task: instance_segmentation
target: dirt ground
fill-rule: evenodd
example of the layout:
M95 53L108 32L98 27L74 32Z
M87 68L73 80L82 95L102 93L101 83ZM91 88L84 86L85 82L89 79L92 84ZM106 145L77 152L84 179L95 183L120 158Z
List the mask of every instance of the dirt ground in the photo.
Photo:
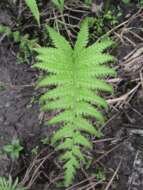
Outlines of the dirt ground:
M139 37L133 36L133 34L126 31L124 35L122 30L118 33L117 37L125 39L113 53L118 60L116 66L118 73L118 80L112 83L115 87L115 95L114 99L108 99L111 108L106 112L108 120L103 127L102 125L103 138L98 140L93 139L94 145L94 149L92 155L94 158L90 168L86 171L82 168L77 177L74 185L66 190L87 190L91 189L104 190L143 190L143 85L143 78L141 70L143 65L143 53L138 56L138 60L133 58L134 62L130 64L130 62L127 56L133 50L137 50L143 47L143 32L137 31ZM31 69L29 65L23 64L18 65L16 62L16 55L14 43L6 38L4 40L1 34L0 39L0 95L0 149L6 144L11 143L12 139L17 138L19 139L24 149L20 157L17 161L12 161L10 157L6 154L0 154L0 176L5 176L12 175L14 178L19 176L21 184L27 185L30 190L60 190L60 188L56 188L53 184L62 178L62 170L55 158L57 153L54 152L53 148L48 145L44 146L39 143L42 138L50 135L49 129L45 128L40 120L42 116L40 112L39 105L37 100L33 101L33 97L38 97L37 92L34 88L33 84L37 76L37 72ZM124 28L126 29L143 26L143 13L141 10L136 17L131 19ZM11 21L11 15L5 10L0 9L0 24L10 25ZM100 182L91 176L98 167L102 168L106 176L106 180L100 179ZM37 146L39 146L40 150L38 156L35 157L31 155L31 150ZM118 36L122 33L122 36Z

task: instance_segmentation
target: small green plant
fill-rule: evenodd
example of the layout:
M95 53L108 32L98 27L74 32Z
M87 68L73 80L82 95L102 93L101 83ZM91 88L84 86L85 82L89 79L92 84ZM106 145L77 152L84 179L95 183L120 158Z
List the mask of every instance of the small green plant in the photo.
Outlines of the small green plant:
M41 141L42 144L44 145L48 145L49 143L49 138L47 136L46 138L42 138Z
M139 0L141 1L139 3L142 8L143 6L143 0Z
M34 48L38 46L36 37L35 39L29 39L29 35L28 34L24 35L21 35L19 31L13 31L10 29L11 28L6 26L0 25L0 33L4 34L14 41L14 42L19 44L19 49L21 50L17 53L17 57L18 63L25 63L23 62L29 63L29 59L31 56L33 51L33 47Z
M23 150L23 148L20 144L19 140L17 139L13 139L15 140L12 140L11 144L8 144L3 147L4 152L5 152L9 155L10 155L13 160L18 159L22 150Z
M34 147L31 151L32 155L35 156L37 155L39 150L39 146Z
M4 91L5 89L6 91L6 87L7 88L5 84L1 83L0 84L0 92Z
M84 0L84 3L88 5L91 5L92 4L92 0Z
M96 170L96 173L92 175L95 175L96 179L104 181L106 180L106 177L104 172L102 168L98 167Z
M118 24L120 16L123 14L119 11L118 12L116 15L110 10L104 15L104 19L110 22L111 26L116 26L114 25Z
M91 123L90 118L96 118L96 122L101 124L104 122L104 118L101 112L95 107L102 108L100 107L107 108L107 103L100 95L100 91L111 92L113 91L112 86L106 83L107 82L102 79L107 76L113 76L117 73L113 69L104 65L105 63L115 61L114 57L108 54L104 53L104 50L111 46L114 43L109 39L99 42L87 47L89 34L87 21L83 22L75 45L73 49L68 42L58 33L54 29L47 27L48 32L54 44L55 48L49 47L41 47L34 50L38 53L37 62L32 68L37 68L47 72L47 74L38 82L37 86L46 88L52 85L56 86L48 91L40 97L41 107L43 111L54 110L58 110L58 114L48 121L48 125L53 125L57 124L61 126L53 135L51 139L52 143L56 148L56 150L62 150L63 154L60 158L64 163L65 177L65 186L69 186L71 184L77 169L80 168L80 163L86 164L86 157L84 153L84 149L92 149L92 143L89 139L89 135L93 135L96 137L100 137L101 132Z
M5 177L0 177L0 190L26 190L26 188L22 187L21 188L18 184L18 178L13 182L12 178L10 176L7 180Z
M93 31L91 36L94 38L98 38L98 37L103 35L111 28L109 27L113 27L117 25L122 14L120 10L119 9L117 14L116 15L113 11L109 10L106 12L101 16L97 16L94 18L92 17L88 17L90 25L90 27L91 27Z
M130 4L131 0L122 0L122 2L126 4Z
M27 5L30 9L38 24L40 27L40 15L38 7L36 0L25 0L25 1Z
M52 0L53 4L59 9L59 11L63 12L64 8L64 0Z

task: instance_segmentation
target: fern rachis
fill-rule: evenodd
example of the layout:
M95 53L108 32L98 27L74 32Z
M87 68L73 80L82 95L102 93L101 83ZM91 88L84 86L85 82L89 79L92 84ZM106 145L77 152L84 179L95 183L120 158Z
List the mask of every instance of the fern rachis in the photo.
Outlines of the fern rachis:
M87 22L84 22L79 33L74 49L72 49L68 42L61 36L51 28L47 27L50 36L54 44L55 48L40 48L36 49L38 54L37 59L37 63L33 66L47 72L47 75L42 78L38 83L38 87L47 87L52 85L56 86L52 89L47 91L40 99L43 111L54 110L60 110L60 113L53 117L49 122L50 125L61 123L61 128L54 133L52 137L52 143L56 146L57 150L62 150L65 152L60 159L64 161L65 177L65 187L71 184L76 171L80 165L80 161L85 161L85 157L82 151L81 147L92 149L92 144L85 134L91 134L89 135L99 136L98 130L88 121L87 116L93 117L102 124L105 121L103 116L96 107L107 107L107 102L99 95L99 91L112 92L112 87L103 80L104 77L109 76L115 76L115 71L111 68L105 65L105 63L115 60L111 55L103 53L105 49L112 45L112 41L108 40L102 42L98 42L87 48L88 38L88 26ZM62 143L59 144L60 140Z

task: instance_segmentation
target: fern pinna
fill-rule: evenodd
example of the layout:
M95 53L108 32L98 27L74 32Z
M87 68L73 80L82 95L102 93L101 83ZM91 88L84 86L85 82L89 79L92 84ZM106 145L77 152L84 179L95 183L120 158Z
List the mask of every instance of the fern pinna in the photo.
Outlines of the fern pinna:
M92 143L88 138L87 134L98 136L98 132L91 122L89 118L96 118L96 121L103 123L104 119L103 115L98 111L97 106L106 108L108 103L99 95L99 91L112 92L112 86L106 83L102 78L107 76L111 76L115 75L115 70L104 65L106 63L114 60L113 56L103 53L103 51L114 43L110 40L105 40L101 42L97 42L87 48L88 38L88 23L84 22L82 25L74 48L72 48L68 42L58 33L51 28L47 27L50 36L55 47L56 48L46 47L36 49L38 54L37 59L37 63L33 66L48 73L42 79L38 81L38 87L42 87L55 86L51 89L48 89L46 93L41 96L40 100L42 103L42 110L46 111L51 110L58 110L58 114L51 119L48 123L52 125L61 124L61 127L52 135L52 142L56 147L57 150L61 150L65 153L60 157L63 162L64 160L65 180L65 187L71 184L76 171L79 167L81 162L85 162L85 156L82 150L85 148L90 150L92 147Z

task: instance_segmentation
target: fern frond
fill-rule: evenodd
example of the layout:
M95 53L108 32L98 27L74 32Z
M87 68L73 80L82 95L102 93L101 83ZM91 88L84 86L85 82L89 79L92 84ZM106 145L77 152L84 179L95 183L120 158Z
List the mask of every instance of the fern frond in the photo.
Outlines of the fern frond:
M88 46L88 51L89 55L91 53L97 53L95 54L100 53L101 53L105 51L105 50L110 47L115 43L113 41L108 39L106 41L105 39L100 42L97 42L92 45L89 47Z
M66 52L67 53L71 54L72 50L71 52L71 47L68 41L67 40L66 41L64 37L59 34L52 28L48 26L46 26L46 28L50 36L50 37L52 40L56 48L57 48Z
M95 105L100 106L104 108L107 108L107 102L101 97L96 94L90 90L84 89L81 88L79 98L78 96L78 101L86 101L91 103L92 104L97 104Z
M102 114L98 111L97 110L96 108L95 108L91 105L85 102L79 102L81 103L77 103L77 106L76 111L75 111L78 116L81 115L94 117L102 123L104 122L104 118Z
M72 149L73 154L80 160L84 163L86 162L84 156L85 155L81 152L80 147L81 146L74 146Z
M58 88L53 89L47 92L40 97L40 101L43 102L47 100L54 100L60 97L63 98L61 97L70 96L74 96L74 93L70 91L72 86L71 84L71 86L69 85L66 86L65 84L64 87L62 86Z
M73 128L72 130L69 126L65 126L56 132L55 133L52 138L52 144L54 144L59 140L60 140L64 138L69 138L73 136L73 131L74 133Z
M66 138L64 142L56 146L56 149L59 150L72 150L73 144L73 140L70 138Z
M60 49L50 48L35 48L35 50L39 55L37 57L38 60L45 61L45 63L53 63L57 62L59 64L65 63L68 59L69 61L69 55L65 54L62 53L64 52ZM70 50L70 54L72 53Z
M70 69L70 65L67 64L68 61L71 62L72 56L64 53L62 52L64 51L57 49L56 48L54 52L54 48L36 48L35 50L39 55L37 57L37 63L31 67L35 68L39 68L44 71L48 71L54 73L65 73L67 70L68 74L70 72L69 70L72 70L72 66L71 69Z
M31 67L36 68L43 70L44 71L48 71L55 74L60 74L61 73L62 74L67 73L72 74L72 70L71 72L70 69L68 71L65 64L65 68L64 65L60 65L59 63L59 65L55 65L55 66L51 63L48 64L46 63L43 64L43 62L40 62Z
M82 152L81 151L79 146L74 146L72 150L73 151L68 151L61 156L60 155L60 160L62 160L67 161L69 158L70 160L70 158L72 155L73 154L79 159L83 161L84 163L85 161L85 159Z
M67 84L71 84L72 82L71 78L72 80L72 78L69 73L65 73L65 75L61 74L63 75L59 74L55 75L47 76L38 82L38 87L43 87L51 85L56 85Z
M65 111L63 112L62 112L53 118L47 123L51 124L55 124L60 123L64 121L65 122L71 122L73 120L73 116L71 111Z
M64 0L52 0L53 3L62 13L64 9Z
M77 131L77 135L76 133L75 136L73 138L75 144L77 145L81 145L88 149L92 149L92 144L89 140L89 139L86 138L78 132Z
M73 98L69 96L70 97L66 97L53 101L47 103L49 104L47 104L43 106L42 107L43 112L44 111L53 110L68 109L72 107L73 105L72 104L72 100Z
M72 159L74 158L72 157L71 156L64 166L65 172L65 177L66 175L65 180L65 187L66 187L70 186L68 185L71 184L71 180L72 182L75 175L77 167L78 169L79 167L79 165L76 159Z
M38 7L36 0L25 0L25 1L27 5L30 9L38 24L40 27L40 15Z
M57 150L62 150L63 154L60 158L64 163L65 175L65 186L69 186L71 184L77 169L79 168L81 163L85 163L86 157L82 151L82 149L92 149L92 144L88 137L92 135L99 138L101 134L89 120L91 117L96 119L97 122L102 124L104 121L103 115L98 108L107 108L107 102L100 95L100 91L112 93L113 87L104 80L104 77L113 76L117 73L112 69L105 65L106 63L115 61L114 57L104 52L109 47L113 44L111 40L107 40L96 43L87 48L88 38L88 24L86 20L82 25L74 48L72 49L69 43L59 34L49 27L47 27L48 32L54 44L55 48L40 48L36 49L37 54L37 62L33 67L40 69L47 72L45 76L38 81L38 87L48 87L52 86L52 90L50 88L40 97L41 107L44 111L55 110L59 112L47 123L50 125L61 124L61 126L51 137L52 144L56 147Z
M88 89L88 88L91 89L103 91L110 92L114 91L113 90L112 86L103 81L104 80L95 79L95 81L88 80L84 79L86 80L81 80L77 82L77 85L80 87Z
M89 134L97 136L98 132L95 127L91 124L85 119L81 117L82 118L78 117L75 121L74 123L78 130L81 131L89 133Z
M85 68L80 70L78 77L81 78L85 78L85 76L89 77L93 76L92 77L96 76L94 77L103 77L101 78L108 76L115 76L116 74L115 70L106 66L101 66L103 65L98 66L98 65L94 68L85 69L87 68L85 66Z
M95 70L94 72L93 70L93 75L99 78L99 77L103 77L101 78L108 76L115 76L116 74L115 70L111 68L104 66L97 66Z
M82 24L82 26L77 38L77 40L75 46L75 51L76 53L80 53L80 51L84 49L86 46L88 42L88 37L89 33L88 28L88 22L89 21L85 20L84 21Z
M96 66L110 62L113 62L115 60L113 56L107 54L97 53L99 54L92 53L88 53L88 49L86 50L82 53L81 54L78 60L79 66L79 67L84 68L88 66L89 66L89 64L92 66Z

